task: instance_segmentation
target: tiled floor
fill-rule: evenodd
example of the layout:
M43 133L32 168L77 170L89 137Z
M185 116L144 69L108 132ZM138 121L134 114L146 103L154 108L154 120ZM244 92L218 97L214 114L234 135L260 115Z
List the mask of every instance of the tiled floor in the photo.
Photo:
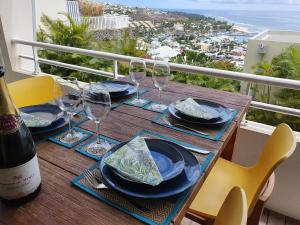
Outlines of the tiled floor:
M288 217L277 213L267 209L264 212L260 222L259 225L300 225L300 221L298 221L294 219ZM199 225L199 224L192 221L186 218L185 217L181 224L182 225Z

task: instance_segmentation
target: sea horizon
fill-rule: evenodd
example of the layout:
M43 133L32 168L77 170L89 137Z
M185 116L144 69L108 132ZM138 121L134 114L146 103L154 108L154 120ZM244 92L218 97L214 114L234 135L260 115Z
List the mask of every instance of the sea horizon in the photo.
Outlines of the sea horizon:
M219 9L215 10L199 9L160 9L162 10L172 12L179 12L195 14L202 15L215 18L215 19L225 21L237 25L237 26L247 28L249 32L253 33L257 33L261 32L265 30L279 30L300 31L300 12L296 10L295 11L289 10L291 11L271 11L273 10L268 11L258 10L259 11L251 10L239 10L235 9L231 10L223 10Z
M278 4L240 4L222 3L218 4L214 3L205 3L199 8L192 9L163 7L160 6L156 7L151 7L150 3L143 2L143 4L139 1L139 5L135 5L131 0L124 1L116 0L110 0L109 2L123 5L133 7L135 6L167 11L174 12L180 12L197 14L215 18L215 19L225 21L247 29L251 33L257 33L261 32L265 30L279 30L300 31L300 5ZM104 1L98 0L99 3ZM134 1L136 4L138 3Z

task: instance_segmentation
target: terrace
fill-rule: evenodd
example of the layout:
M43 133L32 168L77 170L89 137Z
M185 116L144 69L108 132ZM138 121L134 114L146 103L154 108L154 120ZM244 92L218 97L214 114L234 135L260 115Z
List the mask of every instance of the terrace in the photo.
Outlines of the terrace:
M205 149L211 149L229 160L244 166L251 166L255 164L261 152L263 146L273 131L275 127L246 120L246 112L249 107L300 117L300 110L292 108L250 100L251 96L240 95L175 83L171 83L166 90L166 104L182 98L192 96L218 102L239 110L239 114L220 140L216 142L202 137L196 138L177 131L171 131L151 122L152 118L158 114L140 108L128 105L123 105L113 110L109 116L101 134L118 140L125 141L141 129L146 129L176 138ZM35 41L36 23L37 19L34 1L21 1L13 0L9 2L0 1L0 42L2 61L0 65L5 65L7 82L9 83L28 78L37 77L44 74L40 71L39 64L41 63L119 80L125 79L128 75L119 73L119 63L128 63L137 58L128 56L39 42ZM91 166L96 162L75 152L67 150L48 141L37 146L45 187L42 191L40 198L25 206L23 212L0 205L1 216L0 221L5 224L75 224L91 223L106 224L117 224L123 221L127 224L140 224L139 220L94 199L69 184L70 180L79 175L85 169ZM300 161L299 145L297 145L295 153L279 167L275 171L276 180L273 192L266 204L267 208L287 216L300 220L299 210L300 206L300 182L298 176ZM300 81L255 75L250 73L235 72L170 63L171 72L186 72L192 74L203 74L240 81L244 83L246 93L250 95L251 84L260 84L300 91ZM114 66L113 73L37 57L38 49L46 49L69 53L73 53L112 61ZM205 179L203 179L193 190L193 194L172 220L173 224L179 224L186 212ZM145 96L155 99L156 90L147 78L141 86L150 90ZM276 42L279 34L268 33L260 37L264 40ZM80 126L82 129L93 131L92 123L87 122ZM145 61L148 68L152 68L156 61L147 59ZM68 210L68 206L81 216L59 210ZM56 0L46 11L54 13L55 4ZM32 208L39 210L36 218ZM211 164L207 174L214 168ZM55 203L62 205L56 209ZM295 132L298 142L299 134ZM54 172L55 176L48 175ZM50 75L55 77L55 73ZM52 194L57 191L57 195Z

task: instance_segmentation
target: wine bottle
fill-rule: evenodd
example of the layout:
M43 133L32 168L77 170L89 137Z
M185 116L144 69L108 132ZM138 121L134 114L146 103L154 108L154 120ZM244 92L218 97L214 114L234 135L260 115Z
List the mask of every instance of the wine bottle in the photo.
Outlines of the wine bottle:
M8 205L20 205L34 198L39 192L41 188L41 179L37 157L34 143L30 132L21 118L19 111L15 106L9 94L7 86L4 79L4 68L0 66L0 198L2 202Z

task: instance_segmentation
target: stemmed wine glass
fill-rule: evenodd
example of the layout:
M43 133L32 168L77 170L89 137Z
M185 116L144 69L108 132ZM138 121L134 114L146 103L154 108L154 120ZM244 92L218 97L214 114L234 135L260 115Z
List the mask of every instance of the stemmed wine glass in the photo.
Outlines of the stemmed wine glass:
M82 137L82 133L75 131L72 127L71 123L72 119L76 112L80 104L82 99L81 96L81 91L78 85L78 81L77 78L71 77L60 77L56 79L55 89L54 87L55 93L55 101L58 107L68 115L68 119L69 129L65 136L63 136L60 140L61 142L68 143L73 143L81 139Z
M94 120L96 127L97 140L89 145L87 149L87 153L88 152L95 155L100 155L104 153L110 149L110 144L100 138L100 126L101 122L105 119L109 112L111 108L111 102L110 95L105 86L100 83L90 83L89 87L85 90L84 97L84 109L87 116L90 120Z
M157 104L152 105L152 108L160 111L164 110L167 108L166 105L162 104L162 100L161 102L162 96L162 92L164 88L166 88L171 78L171 77L169 64L166 62L161 61L163 62L157 62L155 63L153 68L152 79L155 87L158 88L159 94L159 103Z
M137 87L137 97L134 101L138 104L143 104L143 99L142 101L139 97L139 88L141 81L143 81L146 77L146 65L145 60L141 59L132 59L130 63L129 72L131 80L134 82Z

